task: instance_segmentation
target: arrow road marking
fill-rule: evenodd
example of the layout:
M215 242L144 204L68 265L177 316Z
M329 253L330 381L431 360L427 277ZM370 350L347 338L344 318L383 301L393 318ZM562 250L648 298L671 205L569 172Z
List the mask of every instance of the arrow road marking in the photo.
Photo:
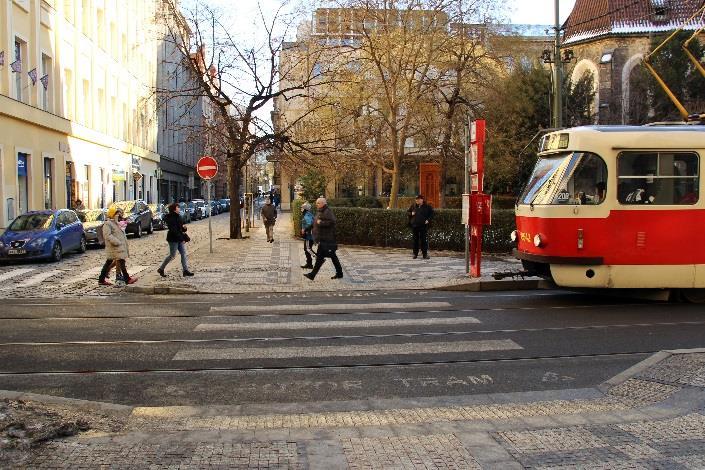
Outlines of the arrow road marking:
M263 359L318 358L398 355L454 353L512 350L524 349L513 341L508 340L491 340L448 342L361 345L333 346L299 347L265 348L213 348L181 350L171 359L175 361L196 360L228 360Z
M379 303L363 304L359 303L343 304L311 304L307 305L303 304L281 305L275 307L263 305L227 306L219 307L211 307L210 312L271 312L294 311L305 311L324 310L329 311L352 310L377 309L397 309L426 308L424 309L451 307L451 304L447 302L413 302L409 303Z
M480 321L473 317L459 317L455 318L438 318L416 319L386 320L331 321L315 322L255 322L228 324L208 323L199 324L194 331L242 331L265 330L300 330L330 328L362 328L385 327L420 326L449 325L474 324L480 323Z

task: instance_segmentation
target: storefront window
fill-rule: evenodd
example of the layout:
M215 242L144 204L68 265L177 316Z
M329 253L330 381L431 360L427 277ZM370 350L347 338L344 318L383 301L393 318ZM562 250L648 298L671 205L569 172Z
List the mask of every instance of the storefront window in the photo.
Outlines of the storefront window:
M54 207L53 198L53 160L50 158L44 158L44 182L43 186L44 194L44 209L51 209Z
M18 192L18 205L19 213L22 214L29 210L29 203L28 199L29 195L28 175L29 163L29 155L24 153L18 153L17 162Z

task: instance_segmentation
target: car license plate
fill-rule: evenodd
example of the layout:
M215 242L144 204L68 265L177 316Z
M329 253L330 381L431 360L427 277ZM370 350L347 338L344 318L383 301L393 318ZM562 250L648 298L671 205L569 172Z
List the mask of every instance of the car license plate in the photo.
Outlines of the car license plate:
M8 250L8 252L9 255L19 255L26 254L26 250L24 249L12 249Z

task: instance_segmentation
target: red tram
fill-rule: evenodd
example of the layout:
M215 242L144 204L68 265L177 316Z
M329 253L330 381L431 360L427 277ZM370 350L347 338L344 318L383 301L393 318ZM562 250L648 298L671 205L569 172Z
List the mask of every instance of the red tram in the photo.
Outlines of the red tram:
M581 288L661 289L679 293L686 301L705 302L705 197L701 198L703 181L700 176L701 165L705 156L705 126L683 124L646 126L600 126L573 128L547 134L541 141L539 157L532 174L517 202L516 211L517 230L511 234L516 246L515 254L522 262L526 271L551 279L559 286Z

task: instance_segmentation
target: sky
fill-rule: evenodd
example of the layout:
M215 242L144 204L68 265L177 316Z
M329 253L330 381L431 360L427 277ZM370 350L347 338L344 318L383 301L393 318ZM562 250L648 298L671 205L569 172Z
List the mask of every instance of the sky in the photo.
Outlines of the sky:
M205 0L210 4L219 8L234 19L237 24L237 29L242 35L251 37L261 31L261 23L257 23L258 14L258 3L266 14L276 11L282 0ZM511 11L510 22L517 24L554 24L554 8L555 0L507 0ZM559 0L559 11L563 23L575 4L575 0ZM188 5L193 0L181 0L183 5Z
M233 27L230 33L242 40L244 44L261 43L262 39L266 40L266 35L263 31L260 15L260 7L266 17L271 18L281 4L281 0L200 0L219 10L225 23L232 22ZM507 2L510 13L509 18L510 22L516 24L535 24L550 25L554 23L555 14L554 10L555 0L498 0ZM576 0L559 0L559 10L561 22L565 21L572 9ZM198 0L181 0L182 7L188 9ZM294 40L296 31L292 27L285 36L289 40ZM269 106L261 112L263 117L267 120L271 106ZM287 0L292 4L300 4L301 0ZM278 35L285 35L280 31Z
M553 24L555 16L554 8L555 0L513 0L514 7L514 12L511 16L511 22L518 24ZM559 12L562 23L566 19L575 4L575 0L559 0Z

